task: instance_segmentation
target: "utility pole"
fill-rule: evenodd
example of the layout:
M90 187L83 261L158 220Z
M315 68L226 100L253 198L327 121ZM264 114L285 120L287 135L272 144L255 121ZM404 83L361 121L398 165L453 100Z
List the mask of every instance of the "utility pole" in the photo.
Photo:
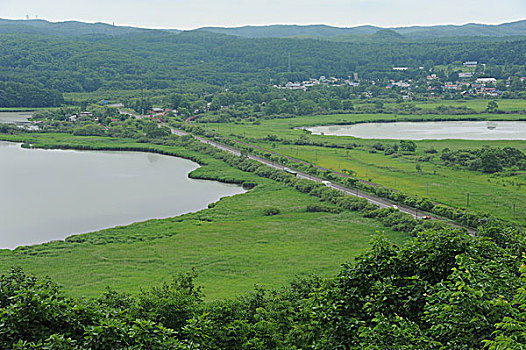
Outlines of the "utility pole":
M467 196L467 207L469 207L470 201L470 195L468 191Z
M516 219L516 204L514 201L513 206L513 218Z

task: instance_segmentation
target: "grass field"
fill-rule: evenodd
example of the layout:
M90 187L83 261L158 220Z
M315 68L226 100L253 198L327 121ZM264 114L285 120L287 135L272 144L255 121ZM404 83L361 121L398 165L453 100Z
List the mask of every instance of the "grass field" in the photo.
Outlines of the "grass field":
M487 145L494 147L513 147L526 151L526 141L482 141L460 140L432 140L416 141L417 151L415 156L393 158L382 153L370 153L368 146L380 141L386 144L398 143L396 140L367 140L348 137L309 135L304 130L295 130L296 127L345 123L368 122L379 120L389 121L398 120L403 116L361 114L349 115L306 116L288 119L263 120L260 125L244 124L210 124L205 127L227 135L232 135L250 140L252 144L286 155L307 161L334 170L349 169L355 171L358 177L378 184L405 192L431 198L432 200L458 207L466 207L468 192L470 197L470 209L474 211L487 212L507 220L511 220L526 225L526 176L524 172L513 175L491 175L443 166L439 159L440 150L447 147L451 149L469 149L480 148ZM270 142L263 139L269 135L294 140L303 137L316 141L343 144L357 143L367 146L350 150L310 146L285 145L278 142ZM502 115L483 114L463 116L404 116L404 120L441 119L457 119L461 118L472 119L479 117L490 120L502 119ZM433 148L439 151L430 162L419 162L418 158L425 155L424 150ZM504 115L512 120L523 116L518 115ZM419 172L415 169L418 162L424 171Z
M428 109L432 109L440 106L455 107L463 107L470 108L480 113L485 111L487 107L488 102L492 100L489 99L476 99L472 100L446 100L436 101L420 102L418 101L410 102L410 104L420 108ZM507 112L511 112L515 111L526 110L526 100L516 99L497 99L493 100L499 105L499 110Z
M469 108L473 109L476 113L485 113L489 101L495 101L498 105L500 111L505 112L514 112L526 110L526 100L522 99L502 99L480 98L475 99L467 99L451 100L437 99L425 101L404 101L402 104L422 108L425 114L429 114L433 112L432 110L438 107ZM374 103L375 100L366 101L360 100L353 100L355 108L359 109ZM384 103L384 107L397 108L397 109L401 107L400 103L391 99ZM503 115L499 115L504 118L508 118L510 116Z
M47 109L45 108L32 108L14 107L0 107L0 112L26 112L40 110Z
M516 176L496 177L481 173L465 170L458 170L430 162L419 162L421 168L420 172L416 170L417 162L413 159L388 157L381 153L370 153L364 150L335 150L320 147L280 145L272 150L318 164L323 167L338 171L345 169L353 170L359 178L365 179L381 185L401 191L431 198L434 202L438 202L456 207L466 207L469 192L469 209L476 211L491 213L495 216L526 225L526 178L524 174ZM435 156L435 162L438 163L438 156ZM515 204L515 215L512 213Z
M42 276L47 275L64 286L68 294L76 296L92 296L100 294L108 285L126 292L138 292L142 286L158 285L161 281L168 281L176 272L186 272L195 267L199 275L196 282L203 286L208 299L229 297L252 290L255 283L268 287L280 287L299 275L314 273L327 276L337 270L341 263L348 261L360 251L377 232L383 232L392 242L399 243L409 239L408 235L391 231L372 219L366 219L354 213L306 213L306 206L320 201L316 198L301 193L275 182L238 170L208 156L175 147L151 146L158 149L200 158L209 164L194 171L201 177L223 176L257 182L258 186L245 194L223 199L210 209L170 219L148 221L79 236L68 242L57 242L12 250L0 250L0 265L3 272L13 265L22 266L26 271ZM1 137L5 139L31 141L42 145L69 144L113 147L150 146L127 141L97 137L75 137L60 134ZM265 207L280 208L280 214L266 217L263 213Z

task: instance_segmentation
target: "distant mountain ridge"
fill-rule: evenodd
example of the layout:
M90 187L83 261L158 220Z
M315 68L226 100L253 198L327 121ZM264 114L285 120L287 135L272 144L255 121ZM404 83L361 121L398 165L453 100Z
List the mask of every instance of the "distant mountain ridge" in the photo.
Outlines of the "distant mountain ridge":
M399 34L405 37L412 39L439 37L472 36L500 37L511 36L526 36L526 19L514 22L495 25L476 24L456 25L418 26L391 28L385 28L367 25L363 26L344 28L325 25L279 25L257 26L247 26L230 28L218 27L207 27L199 28L199 30L250 38L280 38L304 36L307 37L321 37L330 38L353 35L372 35L380 31L388 30Z
M196 30L207 31L222 34L232 35L250 38L283 38L297 36L308 36L331 37L349 34L373 34L382 28L371 26L362 26L351 28L346 28L334 27L326 25L270 25L266 26L247 26L230 28L220 27L203 27Z
M493 37L526 36L526 20L519 21L494 25L477 24L473 23L461 25L416 26L392 28L385 28L369 25L345 28L326 25L280 25L228 27L203 27L195 30L247 38L322 38L346 41L355 39L380 40L402 40L456 37ZM116 26L104 23L88 23L76 21L54 22L43 20L16 20L0 19L0 33L20 33L75 37L89 35L107 35L118 36L134 34L162 32L167 33L178 33L182 30L172 29L150 29L126 26Z
M73 37L88 35L113 35L117 36L129 34L142 33L150 31L152 29L147 29L124 26L114 26L110 24L102 23L88 23L76 21L54 22L39 19L23 20L16 20L0 19L0 33L17 33L32 34L49 35Z

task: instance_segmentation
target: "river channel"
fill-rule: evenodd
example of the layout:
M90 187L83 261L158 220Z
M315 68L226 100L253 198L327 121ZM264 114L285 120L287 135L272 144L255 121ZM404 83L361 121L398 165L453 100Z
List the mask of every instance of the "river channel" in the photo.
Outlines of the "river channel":
M0 248L13 248L23 245L37 244L62 239L73 234L89 232L151 219L172 217L185 213L198 211L223 197L244 193L243 189L239 186L210 181L188 179L188 173L198 168L198 164L185 159L140 152L106 152L23 149L19 144L0 142Z

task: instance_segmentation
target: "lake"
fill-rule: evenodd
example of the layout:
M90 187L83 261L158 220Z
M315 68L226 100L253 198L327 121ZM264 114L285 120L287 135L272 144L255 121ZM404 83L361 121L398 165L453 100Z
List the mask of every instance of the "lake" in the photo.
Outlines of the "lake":
M29 123L28 118L32 117L32 112L0 112L0 123L22 124L25 124Z
M240 186L210 181L188 179L187 174L197 168L198 164L185 159L140 152L105 152L22 149L19 144L0 142L0 248L14 248L21 245L28 245L63 239L73 234L88 232L150 219L172 217L185 213L198 211L223 197L244 193Z
M366 139L401 139L405 140L448 139L485 140L526 140L526 121L520 121L442 121L440 122L404 122L382 123L363 123L351 125L337 125L310 127L302 128L310 131L316 135L349 136Z

